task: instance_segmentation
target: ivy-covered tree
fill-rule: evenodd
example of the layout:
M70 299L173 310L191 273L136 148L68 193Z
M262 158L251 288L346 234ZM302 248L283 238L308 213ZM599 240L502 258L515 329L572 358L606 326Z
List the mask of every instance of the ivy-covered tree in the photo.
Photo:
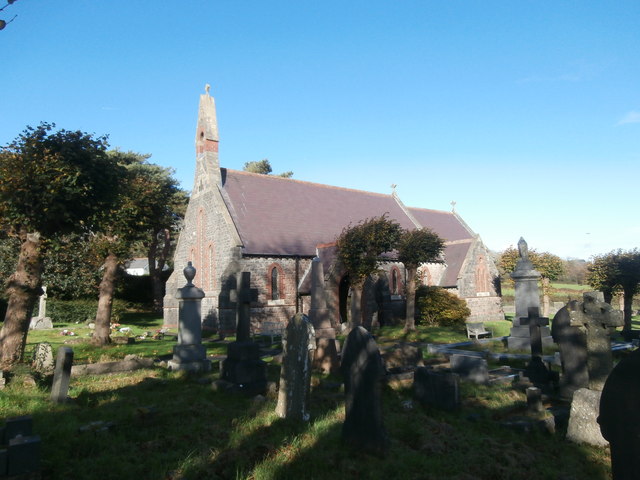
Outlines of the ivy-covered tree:
M604 255L598 255L593 257L588 268L587 281L591 287L604 293L605 301L610 303L614 293L621 291L624 296L624 331L631 331L632 308L633 296L640 292L640 251L636 249L626 251L619 249Z
M44 251L50 239L55 235L86 230L91 226L87 222L99 211L108 209L113 199L117 177L117 166L106 153L108 139L77 131L60 130L53 133L54 124L43 123L36 127L28 127L11 143L0 150L0 228L20 241L20 251L14 272L8 279L6 286L8 305L3 325L0 331L0 365L8 368L22 359L30 318L38 296L41 292Z
M534 249L529 249L529 259L532 263L535 269L540 273L543 298L543 315L548 317L550 310L550 295L552 290L551 281L557 280L564 271L564 263L562 259L556 255L546 252L539 253ZM504 275L513 272L519 257L519 253L517 249L510 247L501 253L498 262L498 267Z
M397 244L396 248L398 252L398 260L403 263L407 271L406 294L406 314L404 332L415 331L415 298L417 269L421 264L436 261L441 254L444 247L444 240L431 230L426 228L410 230L403 231Z
M393 250L399 241L402 231L401 226L396 222L387 218L386 213L384 216L367 219L356 225L345 228L337 239L336 244L338 252L338 257L350 279L352 290L350 328L362 324L362 291L365 280L378 269L378 263L382 254Z

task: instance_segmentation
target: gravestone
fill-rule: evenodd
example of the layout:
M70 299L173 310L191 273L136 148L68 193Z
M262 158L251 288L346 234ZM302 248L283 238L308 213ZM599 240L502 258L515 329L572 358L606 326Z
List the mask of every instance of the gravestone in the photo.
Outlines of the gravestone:
M589 389L601 391L607 378L613 367L613 358L611 352L610 334L615 327L624 325L622 312L615 310L608 304L604 302L604 295L600 292L584 292L583 297L583 302L578 304L576 309L570 311L570 325L581 329L586 335L587 359L587 366L589 378Z
M376 342L368 331L363 326L355 326L349 334L345 342L340 369L344 379L345 391L345 406L346 414L342 429L342 439L345 443L356 446L360 450L383 454L388 447L388 439L383 424L382 414L381 381L384 371L382 360Z
M239 277L237 294L237 314L236 341L228 344L227 357L221 364L221 379L232 383L240 390L249 394L264 393L267 385L266 370L266 363L260 359L260 347L258 343L251 341L250 332L250 303L257 298L257 291L250 288L251 272L242 272Z
M73 348L61 346L58 350L57 355L51 395L51 401L58 403L63 403L67 401L67 398L74 353L72 349Z
M36 472L40 467L41 438L37 435L24 437L20 435L9 440L7 448L7 475L10 477Z
M310 388L311 370L315 347L315 340L314 329L307 316L297 313L288 323L282 341L283 351L278 398L276 408L276 412L279 417L302 421L309 421L309 415L307 408Z
M604 445L608 443L601 434L597 421L601 393L607 378L613 367L613 361L611 351L610 334L614 327L623 325L622 312L613 310L611 306L603 301L603 294L599 292L585 292L583 296L583 302L577 304L576 309L569 312L571 326L578 327L586 334L587 364L589 387L575 390L573 397L567 434L569 440L579 443L587 443L595 445Z
M206 357L206 350L202 343L201 302L205 295L203 290L195 286L192 282L197 270L192 266L192 262L188 262L187 266L182 270L187 281L186 285L178 290L176 297L179 301L178 326L178 342L173 348L173 358L168 363L168 368L172 370L201 371L205 372L211 370L211 363Z
M32 435L33 429L33 420L31 416L20 416L6 419L2 430L3 434L0 438L0 444L8 444L10 440L18 436L22 436L27 437Z
M31 317L29 328L30 330L51 329L54 327L50 318L46 316L46 302L47 296L46 289L47 287L43 286L42 289L43 293L39 296L39 308L37 317Z
M448 411L455 411L460 408L459 375L454 373L442 372L437 372L425 367L418 367L414 373L414 397L424 406L429 406Z
M313 368L324 371L322 373L336 373L339 369L339 360L338 356L339 348L339 342L336 338L336 332L331 323L329 309L328 311L324 283L324 272L323 265L319 257L315 257L311 263L311 299L309 313L308 317L314 327L317 347L316 346Z
M552 375L542 360L543 348L541 329L549 324L549 318L539 316L539 311L537 307L530 307L526 318L520 318L520 323L529 327L531 347L531 360L525 370L525 375L536 387L546 388L550 383L552 379Z
M450 356L450 367L452 372L459 374L462 379L469 380L479 384L483 384L489 381L488 365L486 360L478 356L458 354L454 354Z
M538 286L538 281L541 277L540 273L535 270L529 258L527 242L521 237L518 243L519 257L515 269L511 275L514 282L515 292L515 315L513 321L513 325L510 331L510 335L507 340L509 349L516 349L527 350L530 346L530 330L527 325L521 323L521 318L527 318L529 314L529 308L540 308L540 296ZM551 345L553 342L548 327L543 327L541 331L541 335L543 346Z
M554 340L558 345L560 352L562 370L562 374L560 378L559 389L560 396L566 399L571 399L576 389L583 388L587 388L589 383L589 378L587 366L587 355L586 334L583 329L577 326L571 326L570 321L570 311L576 310L579 302L574 300L570 302L559 310L554 317L551 330L552 336Z
M610 444L611 452L612 472L614 480L629 480L638 478L638 460L640 456L640 396L640 350L636 350L620 361L607 378L601 395L598 421L602 435Z
M32 365L34 370L42 374L50 374L55 369L55 361L53 355L51 344L47 342L37 343L34 351Z

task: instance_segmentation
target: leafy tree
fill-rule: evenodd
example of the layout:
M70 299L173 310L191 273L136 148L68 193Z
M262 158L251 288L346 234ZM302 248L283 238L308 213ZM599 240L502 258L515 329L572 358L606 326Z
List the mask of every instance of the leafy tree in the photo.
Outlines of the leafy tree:
M149 272L152 282L153 288L154 308L158 313L162 313L164 280L162 276L162 271L170 258L175 244L173 240L179 229L185 213L188 201L187 192L181 189L178 182L174 177L173 170L143 161L132 163L129 168L135 175L136 179L133 187L138 198L136 204L139 209L145 211L146 231L141 240L142 248L148 260Z
M400 238L402 229L398 223L387 218L386 214L379 217L367 219L356 225L345 228L337 239L336 244L338 251L338 257L350 279L352 291L350 328L362 324L362 291L365 280L377 270L378 262L382 253L393 251Z
M272 168L268 159L263 159L259 161L255 161L247 162L244 165L243 170L248 172L268 175L272 173ZM288 171L276 175L285 178L289 178L293 176L293 171Z
M549 316L550 308L551 281L557 280L564 271L564 263L561 258L548 252L539 253L534 249L529 249L529 259L532 263L534 267L541 275L541 279L543 298L543 316ZM501 253L498 262L498 267L504 275L514 271L519 257L519 253L517 249L510 247Z
M110 325L111 313L116 284L124 262L130 258L133 246L139 241L148 248L149 267L156 286L156 307L162 309L162 287L160 274L170 251L171 232L177 228L178 220L186 205L186 194L178 187L177 182L171 175L171 171L147 162L148 155L142 155L129 152L116 151L109 152L109 156L124 168L124 174L119 184L116 201L111 209L103 211L96 219L100 227L93 240L94 249L103 261L103 274L99 289L99 298L93 339L93 343L102 345L110 342Z
M20 251L14 273L9 278L6 285L8 305L3 326L0 332L0 363L4 367L9 367L22 359L30 319L36 300L41 291L44 252L50 239L59 234L89 229L88 220L97 212L108 208L112 200L117 176L117 167L106 153L107 143L106 137L97 137L83 132L61 130L53 132L54 124L41 123L38 127L28 127L11 143L0 149L0 228L20 241Z
M631 331L632 307L633 298L640 290L640 251L636 249L626 251L619 249L606 254L594 256L588 268L588 275L587 280L590 286L604 293L605 301L610 303L614 293L622 291L624 298L624 331Z
M416 276L418 267L423 263L432 262L436 261L441 254L444 247L444 242L436 233L431 230L426 228L410 230L403 231L396 247L398 252L398 260L404 264L407 271L406 296L406 307L405 332L407 332L415 330L415 304Z

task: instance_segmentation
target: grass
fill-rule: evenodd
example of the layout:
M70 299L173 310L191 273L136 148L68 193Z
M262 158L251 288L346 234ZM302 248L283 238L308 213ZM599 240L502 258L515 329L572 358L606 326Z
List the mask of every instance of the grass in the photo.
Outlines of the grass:
M22 367L0 395L0 418L29 414L34 416L34 431L43 438L43 479L185 479L332 479L341 478L474 479L610 479L608 449L576 445L565 441L562 426L556 435L522 434L499 426L503 419L522 410L527 400L523 392L504 386L462 385L463 409L456 413L446 413L412 404L412 390L402 385L383 387L384 422L391 441L387 455L382 457L341 442L340 435L344 412L344 394L333 386L340 379L315 374L310 399L311 422L302 425L283 420L274 415L276 398L255 399L213 390L209 384L218 374L195 376L155 369L100 376L72 377L70 395L74 402L61 405L49 403L50 378L42 378L34 387L19 382ZM376 338L382 348L402 340L435 343L467 340L462 330L420 326L417 331L405 336L401 327L381 329ZM134 351L144 355L170 351L173 341L168 339L102 349L73 344L74 351L82 346L81 358L118 358ZM143 330L159 326L154 320L140 317ZM30 332L29 345L47 336L41 332ZM278 379L279 366L269 367L270 380ZM217 342L205 342L210 353L221 350ZM137 318L125 319L130 327L140 327ZM59 343L69 338L57 334L51 338ZM495 328L505 328L508 322L497 322ZM106 422L88 429L91 422ZM85 339L83 329L78 329L79 337Z

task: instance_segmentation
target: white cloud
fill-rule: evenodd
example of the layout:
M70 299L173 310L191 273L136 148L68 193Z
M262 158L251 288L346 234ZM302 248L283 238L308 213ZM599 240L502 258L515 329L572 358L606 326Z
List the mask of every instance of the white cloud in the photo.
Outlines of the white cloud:
M624 117L623 117L618 121L617 125L620 125L634 123L640 123L640 111L634 111L636 110L628 112Z

